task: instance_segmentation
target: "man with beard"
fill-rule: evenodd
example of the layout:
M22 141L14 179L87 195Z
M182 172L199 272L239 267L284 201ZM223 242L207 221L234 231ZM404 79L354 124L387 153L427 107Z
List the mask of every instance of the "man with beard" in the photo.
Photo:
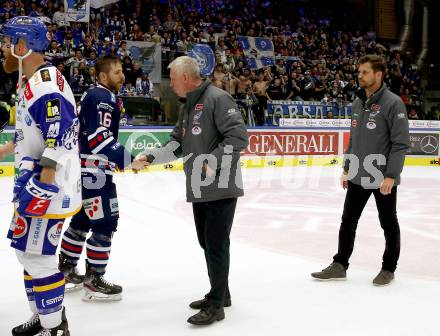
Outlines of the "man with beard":
M359 96L353 103L351 128L349 145L344 162L344 170L341 180L342 187L347 191L339 234L338 252L333 258L333 263L321 272L312 273L312 277L319 280L346 280L346 271L349 265L348 261L352 253L358 221L370 196L374 195L379 215L380 224L384 232L386 242L381 271L373 280L373 284L377 286L388 285L393 279L400 252L400 230L396 212L397 187L400 183L400 176L404 163L405 155L410 146L408 120L405 106L400 98L389 90L383 82L385 71L385 64L381 57L376 55L366 55L359 60L359 83L360 87Z
M44 53L49 44L46 26L36 18L20 16L12 19L2 27L1 47L5 57L4 70L9 73L19 70L19 77L15 139L15 169L17 173L13 190L14 214L8 234L19 261L24 267L24 283L30 307L33 314L30 320L12 329L12 335L66 336L70 335L63 303L65 284L64 276L57 268L55 255L65 218L70 217L80 210L81 196L78 187L80 180L80 169L78 159L78 121L74 96L64 77L56 68L44 62Z
M84 284L85 294L82 300L87 301L101 300L106 301L121 300L122 287L104 280L104 276L110 253L113 235L117 228L119 215L116 187L112 179L116 169L124 169L131 164L131 168L136 171L143 168L144 164L136 160L132 156L118 141L120 113L120 103L116 95L125 80L121 63L118 57L108 55L97 60L96 69L99 84L85 92L82 97L79 111L80 129L79 141L81 157L82 185L82 199L83 207L79 213L74 216L68 228L63 235L59 260L59 269L65 275L69 290L79 288ZM78 274L76 267L84 246L86 245L87 255L85 276ZM89 231L93 232L87 240L85 239Z

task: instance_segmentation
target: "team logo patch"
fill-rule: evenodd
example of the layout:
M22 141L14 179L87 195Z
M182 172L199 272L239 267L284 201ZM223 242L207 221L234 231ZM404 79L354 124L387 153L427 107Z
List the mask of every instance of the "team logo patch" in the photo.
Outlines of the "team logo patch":
M355 127L353 128L357 127L357 120L352 120L352 127Z
M238 111L238 110L234 108L230 108L229 110L228 108L227 114L231 116L239 112Z
M48 69L44 69L40 71L40 74L43 82L46 82L51 81L50 73Z
M195 107L195 111L199 111L203 110L204 106L204 104L196 104Z
M47 112L46 119L47 122L59 121L61 118L60 100L58 99L54 99L46 101L46 108Z
M61 235L63 226L63 222L58 222L49 229L47 234L47 238L48 240L53 246L57 246Z
M367 123L366 126L368 129L372 130L376 128L376 123L371 121Z
M15 226L13 236L16 239L23 238L21 237L25 236L28 230L28 225L26 221L23 217L19 216L18 216L15 221Z
M377 104L372 104L370 108L372 111L379 113L381 108L381 106Z
M104 218L102 199L100 195L99 197L92 198L83 200L83 206L86 213L88 217L92 220L96 220Z
M200 135L202 132L202 128L199 126L193 126L192 130L192 134L195 135Z

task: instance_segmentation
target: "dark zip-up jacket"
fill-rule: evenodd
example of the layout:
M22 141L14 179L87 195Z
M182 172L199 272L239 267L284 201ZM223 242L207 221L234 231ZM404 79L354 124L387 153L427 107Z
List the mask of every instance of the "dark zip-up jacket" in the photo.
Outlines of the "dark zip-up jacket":
M210 80L205 80L201 86L188 94L185 102L181 107L177 123L170 136L170 140L161 148L148 150L145 153L153 164L166 163L181 157L184 159L184 170L186 177L187 202L204 202L243 196L242 175L240 165L240 152L248 146L248 137L246 128L242 117L233 98L226 92L211 84ZM205 163L215 172L215 177L211 178L206 176Z
M386 177L395 178L395 185L400 185L400 175L402 171L406 154L410 147L409 128L406 108L400 97L391 92L384 83L380 89L367 99L356 98L352 106L352 119L349 146L344 161L344 170L349 172L349 181L369 189L379 188ZM355 155L358 159L350 158L348 154Z

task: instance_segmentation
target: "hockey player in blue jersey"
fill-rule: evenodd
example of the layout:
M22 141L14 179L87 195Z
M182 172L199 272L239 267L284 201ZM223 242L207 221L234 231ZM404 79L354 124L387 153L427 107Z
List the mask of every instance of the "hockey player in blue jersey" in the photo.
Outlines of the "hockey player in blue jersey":
M113 56L104 56L97 61L96 68L99 85L86 91L81 100L79 115L80 123L80 144L81 160L83 209L73 217L69 227L63 235L59 260L59 269L65 274L67 281L77 286L83 282L85 293L83 300L87 301L98 300L105 301L121 299L122 287L109 282L104 279L107 264L109 259L113 234L117 229L119 214L116 186L113 182L113 175L116 169L122 170L130 166L133 170L138 170L144 167L145 163L134 160L133 156L118 142L118 138L120 115L120 105L116 94L124 82L124 77L120 60ZM76 267L84 246L86 244L86 272L85 277L78 274ZM89 231L93 232L87 240L86 237Z
M4 65L7 72L19 70L19 82L16 108L15 151L15 162L16 178L13 191L14 215L8 234L19 261L24 269L24 283L31 310L33 314L30 320L12 329L12 336L70 336L63 303L65 283L64 274L58 270L55 255L65 218L70 217L77 212L81 206L80 173L78 140L79 122L77 117L74 97L65 79L57 69L44 61L44 52L49 43L46 26L36 18L26 17L14 17L1 28L1 47L5 58Z

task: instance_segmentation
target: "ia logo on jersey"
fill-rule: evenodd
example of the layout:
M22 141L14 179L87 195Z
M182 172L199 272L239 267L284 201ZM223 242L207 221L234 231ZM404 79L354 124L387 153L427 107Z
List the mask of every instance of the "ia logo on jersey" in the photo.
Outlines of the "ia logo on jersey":
M60 100L58 99L47 100L46 103L47 114L46 121L49 122L58 121L61 119L61 115Z

